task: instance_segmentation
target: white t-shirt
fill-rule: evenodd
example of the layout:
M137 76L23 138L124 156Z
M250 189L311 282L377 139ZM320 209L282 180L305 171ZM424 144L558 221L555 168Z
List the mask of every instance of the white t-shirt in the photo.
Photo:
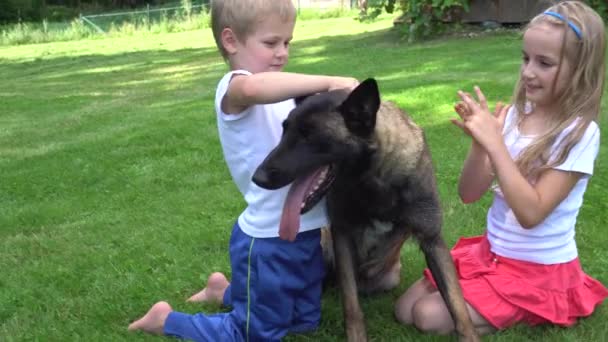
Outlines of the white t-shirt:
M251 106L238 114L225 114L221 108L221 102L227 91L229 83L234 74L252 75L246 70L236 70L228 73L220 81L217 87L215 99L215 108L217 115L217 124L224 157L232 177L239 190L245 199L247 206L238 219L239 226L247 235L258 238L269 238L278 236L278 229L284 202L289 189L290 185L277 190L267 190L259 187L252 182L252 177L256 169L269 153L278 143L282 134L282 123L290 112L295 106L294 100L288 100L277 103ZM326 226L328 222L324 198L316 206L301 217L300 226L300 232L306 231Z
M589 179L593 172L594 162L599 150L600 134L598 124L591 122L582 138L571 150L565 161L553 169L579 172L584 174L575 185L568 195L549 215L543 222L530 229L525 229L520 225L499 188L495 189L493 202L487 216L487 235L493 252L502 256L542 264L552 264L569 262L577 257L577 249L575 239L575 226L578 213L583 201L583 197ZM511 156L514 160L533 139L533 137L522 135L519 131L516 124L517 118L515 107L512 107L507 115L503 132L506 145ZM553 157L559 143L574 127L576 120L572 125L562 132L553 146Z

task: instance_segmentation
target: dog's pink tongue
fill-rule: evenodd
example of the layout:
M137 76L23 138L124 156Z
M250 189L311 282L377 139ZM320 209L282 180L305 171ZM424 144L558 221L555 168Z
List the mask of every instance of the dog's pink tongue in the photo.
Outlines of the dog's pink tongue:
M279 237L284 240L294 241L299 230L300 224L300 217L301 207L306 193L315 179L318 172L317 170L304 177L294 180L288 193L285 201L279 228Z

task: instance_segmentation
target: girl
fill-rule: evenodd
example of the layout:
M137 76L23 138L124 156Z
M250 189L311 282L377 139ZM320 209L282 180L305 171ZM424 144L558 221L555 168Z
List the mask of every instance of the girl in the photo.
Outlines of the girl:
M567 326L573 325L578 317L588 316L608 295L608 290L600 283L584 273L579 262L575 240L575 223L599 147L599 128L595 121L598 116L603 87L605 46L604 23L597 13L582 2L564 1L551 7L531 20L523 35L523 60L512 107L498 104L492 116L481 89L474 87L479 103L468 93L458 92L461 101L455 108L461 119L452 121L473 139L459 182L459 193L464 203L476 202L490 187L494 193L494 199L487 215L487 231L483 236L461 239L451 251L471 317L480 335L509 327L519 322L535 325L545 323ZM395 310L397 319L404 324L414 324L419 330L444 334L454 331L453 322L427 268L423 278L414 283L397 301Z

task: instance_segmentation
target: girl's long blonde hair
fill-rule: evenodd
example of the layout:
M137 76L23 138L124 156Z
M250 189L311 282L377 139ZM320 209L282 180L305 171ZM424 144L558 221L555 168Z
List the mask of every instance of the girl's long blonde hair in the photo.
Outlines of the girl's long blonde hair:
M541 13L531 20L526 29L541 24L548 24L564 30L561 53L557 75L559 74L565 58L571 66L570 82L560 94L553 94L557 101L559 110L551 116L553 120L548 131L533 141L517 158L516 163L523 174L530 179L535 179L543 171L563 163L566 159L570 151L583 136L588 125L599 118L601 97L603 92L605 44L604 24L600 16L592 9L584 3L579 1L564 1L550 7L546 10L555 12L564 17L566 21ZM520 76L513 94L514 104L519 116L516 122L520 123L526 110L526 98L524 85ZM551 157L552 149L560 133L575 122L573 129L558 144L556 157ZM567 23L572 23L580 29L581 37L577 37L575 32ZM555 93L557 77L552 84Z

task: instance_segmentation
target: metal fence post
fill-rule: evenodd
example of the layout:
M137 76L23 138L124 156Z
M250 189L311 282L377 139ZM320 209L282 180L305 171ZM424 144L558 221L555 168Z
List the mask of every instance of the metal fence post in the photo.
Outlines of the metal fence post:
M105 34L105 31L103 30L98 26L88 19L87 20L86 16L81 16L81 19L83 22L88 24L95 28L99 33Z
M145 4L147 5L147 26L149 32L150 30L151 26L150 19L151 21L150 12L150 7L149 3Z

